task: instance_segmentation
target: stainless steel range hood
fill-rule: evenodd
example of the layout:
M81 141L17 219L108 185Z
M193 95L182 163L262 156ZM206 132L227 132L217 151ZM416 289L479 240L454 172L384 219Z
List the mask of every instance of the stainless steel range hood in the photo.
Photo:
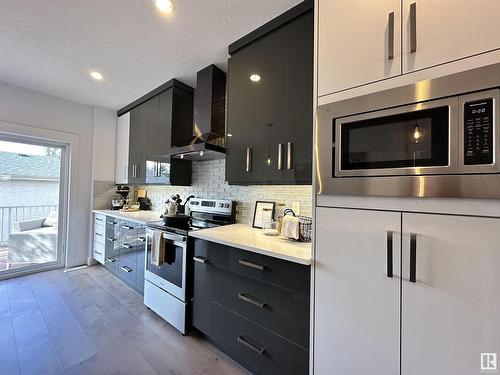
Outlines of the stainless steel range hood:
M188 145L180 147L173 147L169 153L169 156L186 160L201 161L219 159L225 158L225 103L226 81L226 74L221 70L212 64L197 73L197 85L195 93L194 116L193 138Z

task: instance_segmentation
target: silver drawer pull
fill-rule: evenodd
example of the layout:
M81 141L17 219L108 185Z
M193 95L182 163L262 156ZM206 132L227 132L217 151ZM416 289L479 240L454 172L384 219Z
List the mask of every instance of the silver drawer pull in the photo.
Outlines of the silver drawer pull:
M141 236L142 237L138 237L138 241L143 242L147 241L146 240L146 238Z
M122 228L127 229L127 230L134 229L134 227L127 225L122 225Z
M264 352L266 348L264 347L259 347L252 344L245 340L244 336L238 336L237 340L238 342L239 343L250 349L260 355L262 355Z
M101 233L95 232L95 235L102 237L104 235Z
M262 309L268 304L265 302L261 302L255 299L244 293L239 293L238 296L239 299L243 301L247 302L253 305Z
M115 242L117 240L111 237L107 237L107 240L111 242Z
M209 261L205 258L200 256L194 256L193 259L194 261L205 264L206 263Z
M133 247L133 246L129 244L125 243L122 245L122 246L128 249L134 248Z
M113 226L118 224L118 222L108 222L108 224L113 225Z
M106 257L106 261L110 262L111 263L116 262L116 259L112 258Z
M133 269L127 266L122 266L121 269L126 272L129 273L133 271Z
M249 262L245 260L239 259L238 263L245 266L256 269L263 271L265 268L265 266L264 266Z

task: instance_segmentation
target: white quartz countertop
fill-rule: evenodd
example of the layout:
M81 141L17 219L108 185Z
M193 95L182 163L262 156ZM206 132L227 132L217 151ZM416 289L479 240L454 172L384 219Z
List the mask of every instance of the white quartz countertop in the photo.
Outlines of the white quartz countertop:
M214 242L265 255L297 263L307 265L311 265L311 243L305 243L292 241L280 236L267 236L261 229L257 229L245 224L233 224L212 228L204 229L197 231L190 232L189 235L193 237Z
M148 222L161 220L160 216L160 212L156 211L152 211L146 210L131 212L124 212L117 210L93 210L93 212L120 219L122 219L134 222L141 224L145 224Z

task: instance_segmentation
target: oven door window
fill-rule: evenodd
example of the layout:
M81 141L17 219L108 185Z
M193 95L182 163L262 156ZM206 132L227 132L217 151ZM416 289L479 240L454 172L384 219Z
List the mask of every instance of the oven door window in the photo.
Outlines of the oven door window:
M350 170L421 167L442 166L449 166L449 106L439 107L351 122L340 123L341 141L341 170Z
M185 254L184 247L169 241L165 241L165 262L158 267L151 263L151 242L149 242L148 247L146 269L151 272L172 284L182 289L183 264Z

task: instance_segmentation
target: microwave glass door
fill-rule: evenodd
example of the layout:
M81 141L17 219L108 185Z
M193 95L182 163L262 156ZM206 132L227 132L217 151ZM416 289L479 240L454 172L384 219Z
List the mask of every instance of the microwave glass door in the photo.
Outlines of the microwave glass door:
M422 109L405 112L376 117L371 117L364 115L362 119L346 119L340 123L340 171L353 171L348 175L356 175L356 171L364 171L368 174L384 175L384 170L391 169L412 169L420 167L445 167L449 165L450 125L450 110L448 105Z

